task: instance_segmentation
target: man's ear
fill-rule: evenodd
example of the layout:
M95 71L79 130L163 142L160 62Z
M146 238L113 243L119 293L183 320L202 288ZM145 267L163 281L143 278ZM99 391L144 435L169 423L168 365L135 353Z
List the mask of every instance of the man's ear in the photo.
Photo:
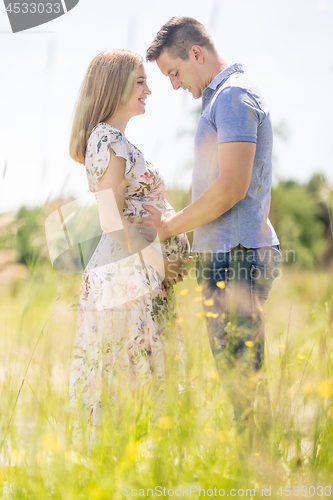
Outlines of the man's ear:
M201 47L197 45L193 45L190 50L190 54L193 57L201 64L204 62L204 55L202 47Z

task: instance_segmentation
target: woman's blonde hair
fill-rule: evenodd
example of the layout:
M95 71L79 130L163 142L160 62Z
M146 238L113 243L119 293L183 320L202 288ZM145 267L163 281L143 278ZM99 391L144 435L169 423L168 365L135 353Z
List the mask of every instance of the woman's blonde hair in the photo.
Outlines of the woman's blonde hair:
M109 50L102 52L93 59L89 66L81 86L76 104L70 139L70 156L79 163L84 164L87 144L90 135L94 127L99 123L108 120L118 109L121 104L127 100L131 93L135 83L137 70L143 62L143 58L139 55L133 52L126 50L116 49L118 50Z

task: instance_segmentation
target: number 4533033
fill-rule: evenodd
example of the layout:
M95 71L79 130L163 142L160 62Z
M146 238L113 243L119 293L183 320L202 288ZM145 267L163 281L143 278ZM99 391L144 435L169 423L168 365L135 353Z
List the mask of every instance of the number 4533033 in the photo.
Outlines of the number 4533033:
M331 486L292 486L294 487L288 486L281 487L277 490L277 495L286 496L293 496L297 497L302 496L307 497L318 496L322 496L327 497L331 496Z
M8 13L33 13L31 14L38 13L52 13L59 14L61 11L61 4L57 3L51 4L53 3L20 3L14 2L16 3L9 3L6 9Z

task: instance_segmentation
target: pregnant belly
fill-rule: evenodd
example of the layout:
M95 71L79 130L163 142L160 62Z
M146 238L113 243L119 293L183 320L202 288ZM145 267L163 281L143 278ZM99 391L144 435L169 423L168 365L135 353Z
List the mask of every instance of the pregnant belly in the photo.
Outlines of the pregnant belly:
M132 218L143 218L150 215L142 208L142 203L149 205L151 205L162 213L164 216L169 217L176 213L172 206L166 201L165 207L160 207L161 203L155 204L150 201L140 200L131 200L131 202L127 204L127 209L131 209L124 211L125 217ZM190 252L190 248L189 244L188 239L185 233L170 238L164 242L160 242L161 244L163 254L167 256L177 254L185 258L187 258Z

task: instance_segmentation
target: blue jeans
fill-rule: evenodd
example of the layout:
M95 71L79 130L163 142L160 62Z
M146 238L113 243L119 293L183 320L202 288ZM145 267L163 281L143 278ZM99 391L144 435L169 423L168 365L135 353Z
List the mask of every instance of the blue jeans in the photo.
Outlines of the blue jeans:
M260 370L262 366L264 353L264 307L274 279L278 276L278 268L281 257L279 246L249 249L239 245L227 253L205 253L198 254L197 267L197 283L202 286L202 297L210 345L216 364L218 373L224 387L234 407L236 421L243 418L252 411L256 388L260 377Z

